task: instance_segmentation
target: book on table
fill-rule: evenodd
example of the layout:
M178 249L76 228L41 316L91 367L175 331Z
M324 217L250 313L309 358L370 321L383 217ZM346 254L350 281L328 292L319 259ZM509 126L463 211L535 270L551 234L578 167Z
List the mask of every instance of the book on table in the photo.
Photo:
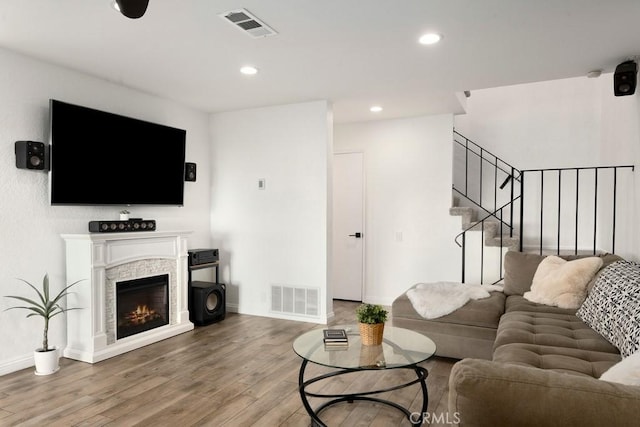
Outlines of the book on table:
M329 350L346 349L350 346L349 345L348 341L344 341L342 342L325 342L324 345L325 350Z
M347 334L344 329L323 329L323 338L325 342L337 342L348 341Z
M324 344L328 346L335 346L348 345L348 340L343 340L345 341L325 341Z
M343 329L323 329L323 339L325 346L336 347L344 346L348 346L348 340L346 331Z
M327 351L333 351L348 350L349 348L349 346L347 342L346 344L342 344L338 345L332 344L327 345L326 343L324 346L324 350Z

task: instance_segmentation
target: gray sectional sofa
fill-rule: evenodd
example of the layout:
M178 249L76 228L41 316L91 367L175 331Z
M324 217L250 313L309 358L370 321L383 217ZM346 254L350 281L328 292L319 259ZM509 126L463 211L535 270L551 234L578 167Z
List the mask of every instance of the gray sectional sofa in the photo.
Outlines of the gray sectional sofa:
M615 426L640 425L640 387L599 380L600 376L623 359L620 350L577 315L577 309L567 309L530 302L522 296L530 289L533 277L544 256L518 252L508 252L505 257L504 293L494 292L490 298L472 301L450 314L436 319L426 320L417 313L405 293L394 301L391 312L393 325L418 331L432 338L438 347L436 355L462 359L454 365L450 377L449 410L457 416L461 426ZM601 273L621 258L614 255L602 255L603 266L587 286L590 292ZM634 286L640 288L640 276ZM579 257L564 257L570 261Z

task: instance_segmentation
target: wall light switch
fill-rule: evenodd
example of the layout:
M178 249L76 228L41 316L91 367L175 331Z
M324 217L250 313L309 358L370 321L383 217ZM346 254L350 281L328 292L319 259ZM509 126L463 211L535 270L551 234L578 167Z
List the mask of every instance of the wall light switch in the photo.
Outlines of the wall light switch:
M258 189L263 190L266 188L266 180L264 179L259 179L258 182Z
M402 242L403 240L403 232L401 231L395 231L395 241L398 242Z

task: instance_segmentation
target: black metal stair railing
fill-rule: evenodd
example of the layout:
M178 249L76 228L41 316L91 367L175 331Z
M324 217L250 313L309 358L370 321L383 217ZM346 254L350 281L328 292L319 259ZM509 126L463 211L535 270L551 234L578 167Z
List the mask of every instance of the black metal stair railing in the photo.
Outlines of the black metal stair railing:
M514 247L514 229L518 230L517 250L544 253L596 253L600 251L615 253L618 235L630 240L628 231L621 233L618 229L620 200L632 200L633 179L622 171L634 171L634 165L519 170L454 130L454 180L453 191L487 213L484 217L470 224L454 238L456 243L462 250L462 282L468 279L467 268L473 268L478 271L480 284L484 283L486 271L493 267L491 282L496 283L503 279L503 247ZM485 265L485 232L489 226L489 221L497 222L499 230L495 234L493 245L500 250L498 271L494 266ZM468 235L469 231L480 231L480 248L469 248ZM622 224L628 227L634 222L634 218L627 215L622 218ZM497 195L509 185L508 194ZM624 184L622 193L619 187L622 179ZM628 207L624 213L633 211L633 207Z
M473 223L456 236L454 240L461 249L462 255L461 282L466 284L467 260L467 251L470 250L467 243L467 233L471 231L481 231L480 246L475 250L479 251L479 280L480 284L484 284L485 278L485 231L487 227L487 221L493 220L494 218L498 220L499 230L497 233L498 244L494 245L502 251L504 247L512 246L512 241L510 240L508 246L505 242L505 232L504 228L506 223L503 219L503 214L506 209L513 212L514 206L521 196L516 196L516 198L501 206L495 211L490 213L478 221ZM491 284L499 283L503 278L503 257L499 256L498 276L494 278ZM508 225L509 231L509 236L513 238L513 224Z
M502 215L499 219L497 214L500 203L507 205L517 197L515 193L517 186L516 182L520 181L521 172L511 165L458 132L454 128L454 160L462 156L464 160L464 166L463 173L454 173L453 191L457 193L495 219L501 221L505 221L505 225L512 231L514 216L513 205L510 206L508 215ZM509 184L508 196L503 195L499 200L500 190L504 190ZM460 154L456 155L455 147ZM457 182L462 178L463 183Z
M519 170L458 132L454 128L454 164L461 166L463 172L459 172L460 168L454 168L454 178L453 191L463 197L486 214L483 218L471 224L455 237L455 241L462 250L462 283L467 279L467 267L469 250L478 255L479 283L485 283L485 233L490 221L498 224L494 244L500 252L498 271L498 277L493 277L492 282L496 283L502 279L502 258L501 254L504 247L513 245L514 222L519 216L514 210L520 197L521 186L519 184L521 174ZM480 248L469 248L467 233L474 230L481 231ZM510 239L505 243L507 232Z
M525 243L523 238L525 225L538 225L537 246L538 253L553 252L560 256L561 251L577 253L581 251L587 251L596 254L598 250L605 250L612 253L616 253L619 181L620 173L625 170L635 171L633 165L618 166L586 167L542 169L525 170L521 171L520 188L521 195L519 227L521 236L519 250L523 251ZM532 195L525 183L535 186L536 192ZM527 212L536 212L537 218L525 217ZM609 197L610 205L601 202L605 197ZM590 238L589 245L585 243L586 235ZM557 192L548 196L548 191ZM550 211L553 215L551 220L548 215Z

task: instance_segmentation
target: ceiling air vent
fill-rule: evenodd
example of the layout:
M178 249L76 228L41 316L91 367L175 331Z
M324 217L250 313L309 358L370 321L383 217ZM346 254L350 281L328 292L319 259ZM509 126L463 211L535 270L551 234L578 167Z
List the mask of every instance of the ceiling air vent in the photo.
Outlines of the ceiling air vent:
M255 38L271 36L275 35L278 33L245 9L239 9L220 14L220 16L227 20L235 26L244 32Z

